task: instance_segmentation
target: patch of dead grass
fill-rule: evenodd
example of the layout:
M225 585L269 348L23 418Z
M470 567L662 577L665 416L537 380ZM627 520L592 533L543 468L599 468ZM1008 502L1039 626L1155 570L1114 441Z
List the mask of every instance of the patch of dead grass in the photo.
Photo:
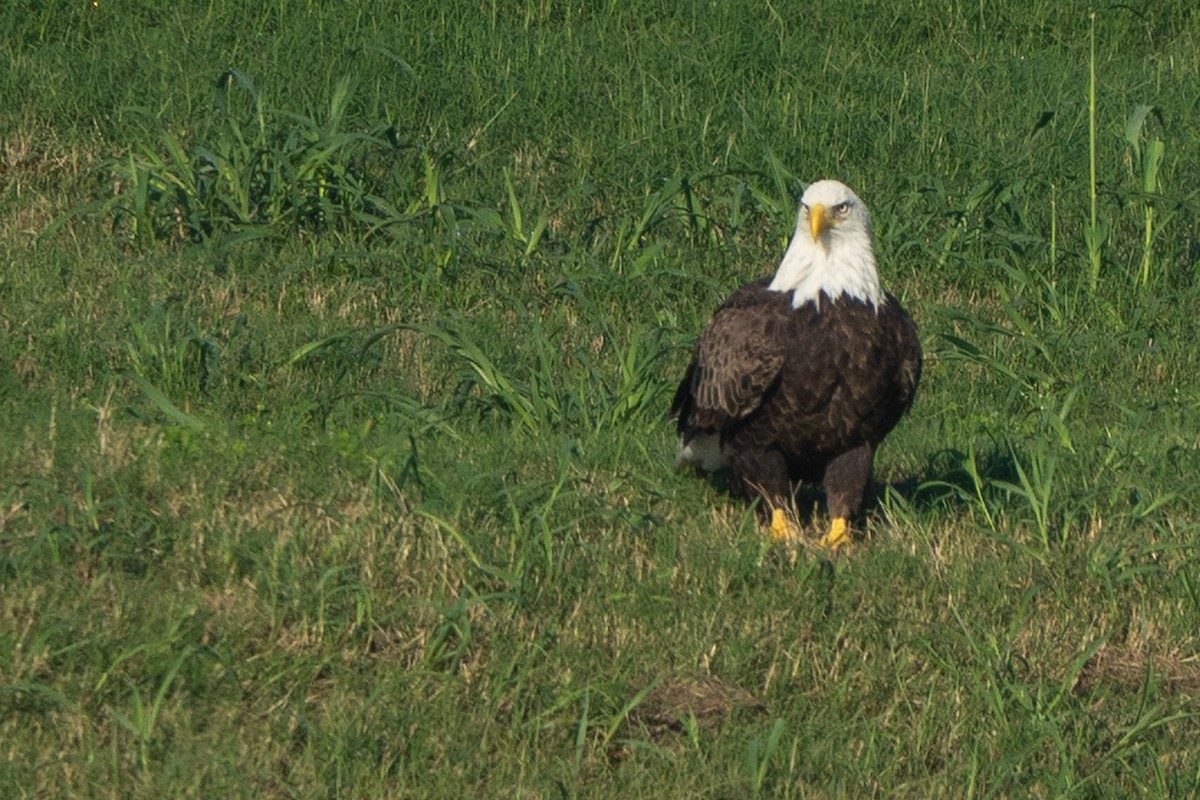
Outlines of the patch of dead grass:
M1096 652L1083 667L1075 684L1075 691L1085 693L1102 688L1116 688L1126 691L1138 691L1148 680L1157 683L1163 690L1173 694L1191 695L1200 699L1200 655L1184 655L1177 649L1155 652L1148 643L1132 644L1106 645Z
M639 732L653 742L660 744L669 744L672 738L685 733L692 724L702 729L718 728L736 712L745 711L759 714L767 710L766 704L750 692L711 675L686 675L672 674L637 691L646 693L628 714L626 721L630 733ZM613 763L625 762L634 754L634 748L624 741L618 741L609 749L608 756Z
M32 123L7 135L0 144L0 195L6 199L6 212L0 216L0 236L9 241L33 240L69 206L69 189L94 168L97 158L93 148L63 142L56 132L43 124Z

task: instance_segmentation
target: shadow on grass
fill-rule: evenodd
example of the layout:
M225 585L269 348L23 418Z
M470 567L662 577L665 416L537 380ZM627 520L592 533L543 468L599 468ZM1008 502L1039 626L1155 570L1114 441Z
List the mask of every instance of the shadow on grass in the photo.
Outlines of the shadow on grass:
M929 456L921 472L888 481L874 480L860 516L866 516L881 506L889 496L901 498L907 506L919 512L941 509L966 508L983 503L998 483L1014 483L1019 479L1016 455L1011 447L997 443L980 455L951 448L941 450ZM813 524L825 511L825 491L819 484L802 483L793 487L793 506L805 524ZM746 502L727 468L713 473L694 472L696 478L706 481L716 491L728 497L733 502Z
M938 451L929 456L921 473L885 483L876 481L867 506L880 504L888 494L897 495L918 511L960 506L965 507L977 504L997 482L1014 483L1018 480L1017 462L1013 449L1005 444L995 444L981 455L950 448Z

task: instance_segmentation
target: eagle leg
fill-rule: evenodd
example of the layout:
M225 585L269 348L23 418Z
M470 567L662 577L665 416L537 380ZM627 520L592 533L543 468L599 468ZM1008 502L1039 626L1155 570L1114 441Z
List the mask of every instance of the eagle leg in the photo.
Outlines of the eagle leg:
M830 531L821 539L821 546L834 550L850 541L849 526L851 520L861 511L867 490L872 479L873 445L866 443L834 458L827 466L823 480L829 516L832 520Z
M772 449L763 451L756 450L734 451L731 455L730 464L737 476L737 481L744 497L759 497L758 510L762 523L768 526L772 541L795 545L799 541L801 533L799 526L789 517L787 510L791 496L786 460L781 452Z

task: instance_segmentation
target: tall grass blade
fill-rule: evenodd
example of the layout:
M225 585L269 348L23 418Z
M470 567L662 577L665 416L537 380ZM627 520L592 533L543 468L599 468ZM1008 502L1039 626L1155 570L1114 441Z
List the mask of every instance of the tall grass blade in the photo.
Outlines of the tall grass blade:
M1097 147L1096 52L1096 11L1089 11L1089 73L1088 96L1089 164L1089 194L1090 212L1089 221L1085 229L1085 241L1089 255L1090 271L1090 285L1093 295L1097 290L1101 271L1102 247L1108 233L1102 229L1098 216Z
M146 396L171 424L199 432L205 431L209 425L205 421L180 409L162 392L140 375L131 373L126 376L138 386Z

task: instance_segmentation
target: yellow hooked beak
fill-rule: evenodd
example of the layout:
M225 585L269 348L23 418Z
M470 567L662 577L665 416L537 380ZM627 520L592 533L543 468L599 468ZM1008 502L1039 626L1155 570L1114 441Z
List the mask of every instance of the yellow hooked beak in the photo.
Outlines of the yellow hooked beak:
M822 204L816 204L811 207L810 214L810 224L812 237L815 242L818 239L821 233L829 227L830 223L830 218L827 207Z

